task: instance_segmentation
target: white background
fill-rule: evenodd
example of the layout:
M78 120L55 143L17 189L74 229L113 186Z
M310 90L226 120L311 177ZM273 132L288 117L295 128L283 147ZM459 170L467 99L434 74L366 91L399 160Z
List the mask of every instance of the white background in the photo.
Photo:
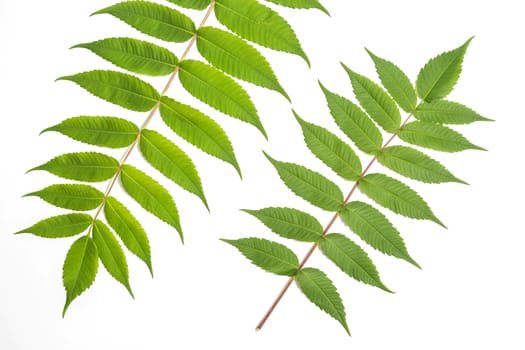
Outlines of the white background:
M164 182L177 200L186 237L185 247L181 245L176 232L126 200L150 235L155 276L152 280L145 266L135 256L127 255L135 301L101 266L95 284L72 304L64 320L61 315L65 294L61 281L61 265L72 239L49 240L13 233L43 218L63 212L35 198L21 198L22 195L62 181L44 172L23 173L65 151L98 150L53 133L38 135L41 130L74 115L117 115L141 123L145 115L117 108L94 97L70 82L53 82L58 77L92 69L111 69L111 65L83 49L67 50L72 45L113 36L144 37L108 15L89 17L90 13L110 5L113 1L0 1L0 98L2 109L0 180L0 350L120 349L317 349L321 348L382 349L525 349L524 258L522 143L525 126L523 109L524 53L522 35L525 31L520 1L385 1L322 1L333 16L329 18L319 11L278 10L293 26L313 64L310 70L299 57L262 49L294 102L292 106L278 94L245 84L256 105L270 137L269 143L253 128L199 104L175 83L168 95L205 110L221 123L232 139L243 173L242 182L231 166L207 156L171 135L196 161L211 209L209 214L196 197L187 194L171 183ZM457 128L473 142L487 148L489 152L469 151L458 154L431 153L470 186L455 184L423 185L407 180L426 200L448 228L387 214L401 231L412 256L423 268L422 272L401 261L370 251L386 285L397 293L392 295L349 279L317 252L308 264L322 269L333 279L345 303L352 337L348 337L337 323L304 298L293 286L261 332L253 331L286 279L263 272L218 238L263 237L284 242L239 208L257 209L268 206L293 206L310 212L326 224L332 215L315 209L287 190L262 154L263 149L277 159L301 163L322 172L348 191L352 185L340 180L311 155L305 147L291 107L304 118L337 132L316 82L318 78L331 90L350 97L351 87L339 61L365 75L374 76L374 68L363 47L395 62L413 78L429 58L460 45L472 35L476 36L468 50L462 76L450 99L463 103L495 121ZM136 154L129 161L159 178ZM302 257L310 246L291 242L287 243ZM157 117L150 126L170 135ZM161 90L166 78L147 79ZM162 44L181 55L183 45ZM202 12L186 11L199 23ZM339 222L333 231L348 232ZM122 150L110 153L119 159Z

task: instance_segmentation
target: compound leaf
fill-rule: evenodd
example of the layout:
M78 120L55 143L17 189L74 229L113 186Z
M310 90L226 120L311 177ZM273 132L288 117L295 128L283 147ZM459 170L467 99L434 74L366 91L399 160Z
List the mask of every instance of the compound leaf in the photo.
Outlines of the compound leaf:
M425 201L412 189L400 181L382 174L368 174L359 181L359 187L361 191L373 200L382 206L396 213L410 218L430 220L444 227L443 223L435 216Z
M374 264L365 251L358 245L342 234L332 233L320 240L319 247L324 254L332 261L344 272L349 276L359 281L382 289L388 292L391 292L383 283L380 279L379 274Z
M121 239L124 244L128 249L131 252L143 261L147 266L151 274L153 275L149 241L146 233L139 222L137 220L125 206L113 197L108 197L104 209L104 213L108 223L111 227Z
M231 142L222 128L211 118L199 111L189 106L180 103L170 98L163 96L161 100L160 110L160 114L166 125L181 137L203 151L232 165L241 176L241 173Z
M354 72L343 64L343 66L350 78L355 96L363 108L377 124L378 124L386 131L392 133L396 132L400 125L401 121L401 116L398 107L392 99L381 87L371 80L361 75Z
M91 286L96 276L98 269L98 254L96 245L90 237L87 235L76 240L71 246L67 253L63 266L63 284L66 290L66 301L63 310L62 316L64 317L67 310L72 301L78 296Z
M456 131L442 125L426 122L415 121L407 124L399 131L398 135L400 139L408 143L435 150L446 152L457 152L469 149L480 150L486 150L473 144L462 135Z
M105 268L112 277L123 285L128 291L133 298L133 294L129 282L129 277L127 261L122 248L120 244L106 224L99 220L96 220L93 225L93 240L97 248L98 255Z
M417 103L417 96L413 85L408 77L401 69L391 62L375 55L367 49L368 53L374 62L376 70L383 85L390 95L404 111L410 113L415 110Z
M112 148L120 148L129 146L137 137L139 129L135 124L127 120L121 118L101 116L80 116L67 119L56 125L43 130L42 133L52 131L58 132L75 140L85 143L98 146Z
M416 82L417 93L422 100L429 102L445 98L453 89L459 78L462 68L463 59L467 49L472 39L471 37L465 44L453 50L441 54L430 60L419 72Z
M407 250L404 242L399 232L383 214L375 208L365 202L354 201L347 204L340 212L341 217L343 221L352 231L373 248L387 255L393 256L404 260L419 268L419 266L410 256Z
M306 144L313 154L340 176L345 179L350 180L356 180L360 177L362 168L360 160L351 147L334 134L323 128L303 120L294 112L296 118L301 126Z
M255 217L275 233L283 237L305 242L315 242L319 240L323 232L323 228L317 219L307 213L291 208L266 208L258 210L243 210L247 213Z
M346 321L346 316L344 306L340 296L332 281L328 278L324 272L314 268L304 268L297 274L296 279L297 285L308 299L339 322L350 336L350 332Z
M195 26L190 18L175 9L155 3L146 1L124 1L100 10L91 15L104 14L109 14L121 20L144 34L169 42L184 42L188 40L195 34L196 30Z
M276 91L280 93L289 100L288 96L278 81L270 65L264 56L255 48L240 38L228 32L212 27L203 27L198 30L197 43L197 47L201 55L214 66L231 75L242 80Z
M122 166L120 178L124 190L146 210L173 227L177 230L180 236L183 241L183 236L177 208L172 197L166 189L155 180L140 170L128 164Z
M32 226L17 232L15 234L26 233L30 233L37 236L45 238L59 238L75 236L83 232L92 224L93 220L91 216L83 213L70 213L51 217L40 221Z
M100 206L104 198L104 194L100 191L92 186L81 184L55 184L38 191L27 194L24 196L36 196L49 203L58 207L67 209L84 211L94 209Z
M224 113L254 126L266 137L266 133L257 113L257 111L247 92L234 80L218 70L204 63L193 60L185 60L180 62L179 79L184 88L191 94L198 99L216 109Z
M426 102L421 103L414 112L414 116L419 120L425 122L431 122L441 124L467 124L479 121L491 121L491 120L480 115L471 109L459 103L443 100L436 100L438 101Z
M328 15L330 15L328 11L322 5L318 0L266 0L266 1L291 8L310 9L314 8L322 11Z
M296 164L277 161L269 156L265 153L266 157L273 165L276 169L281 179L290 190L312 204L322 209L329 211L337 211L343 202L343 195L337 185L322 175L305 167Z
M160 99L159 93L149 84L132 75L115 71L105 70L94 70L92 71L84 72L69 76L60 77L56 80L66 80L71 81L77 84L94 95L109 102L133 111L144 112L150 111Z
M84 48L89 50L106 60L128 71L151 76L163 76L173 73L178 62L177 57L170 51L157 45L144 41L131 38L121 37L117 38L109 38L93 42L78 44L71 48Z
M104 154L95 152L80 152L78 153L70 153L57 156L46 163L29 170L29 172L37 170L43 170L63 178L81 181L92 182L98 182L107 180L114 176L118 168L118 161L115 159Z
M221 239L225 242L230 244L235 247L247 258L255 265L269 272L281 275L292 276L297 273L299 266L299 262L297 256L288 248L281 244L264 239L256 238L243 238L236 240L231 240Z
M320 86L324 93L332 116L338 126L354 143L360 150L368 154L374 154L381 149L383 140L381 132L370 118L356 105L347 99L343 97L328 91L320 82Z
M254 0L244 0L241 2L237 0L218 0L215 6L215 14L220 23L224 25L235 33L246 39L266 47L276 50L294 54L303 58L309 66L309 61L300 44L295 33L287 21L276 12L266 6L261 4Z
M390 146L379 153L377 158L380 163L386 167L402 175L422 182L429 183L457 182L466 184L465 182L457 178L451 173L440 163L423 153L410 147L400 146Z

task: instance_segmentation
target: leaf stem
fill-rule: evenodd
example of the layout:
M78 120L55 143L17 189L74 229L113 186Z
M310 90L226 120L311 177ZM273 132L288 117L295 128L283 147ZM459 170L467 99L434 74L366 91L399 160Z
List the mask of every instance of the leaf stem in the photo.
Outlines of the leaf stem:
M266 313L256 327L256 331L260 331L290 286L295 279L295 276L291 276L288 280L283 288ZM413 115L411 112L398 129L384 144L378 152L379 153L383 152L386 147L396 138L399 132L407 123ZM300 263L298 270L302 270L309 259L318 247L319 242L315 242ZM337 211L324 229L321 238L326 236L333 225L340 215ZM354 183L352 188L344 200L343 206L346 206L357 189L359 182L359 180ZM361 173L359 179L363 178L368 172L377 159L375 155Z
M137 145L142 135L142 131L146 129L152 119L160 107L161 101L159 99L154 106L144 121L135 139L128 147L124 153L119 163L116 173L110 181L105 192L104 197L93 218L93 223L95 222L103 209L112 190L117 182L122 171L122 168ZM178 64L174 70L164 88L162 91L161 96L165 96L172 84L180 69ZM197 36L197 31L190 40L185 50L179 60L179 62L185 59L196 42ZM210 5L197 30L204 26L213 11L215 7L216 1L214 0Z

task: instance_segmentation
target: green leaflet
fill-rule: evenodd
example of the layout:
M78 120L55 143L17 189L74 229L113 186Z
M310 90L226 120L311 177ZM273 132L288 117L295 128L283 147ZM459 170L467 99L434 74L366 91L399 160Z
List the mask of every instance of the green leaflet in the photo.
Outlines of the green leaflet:
M343 202L343 195L337 185L320 174L305 167L296 164L277 161L264 153L268 160L273 164L282 180L289 189L297 195L314 205L322 209L329 211L338 211Z
M247 92L235 81L218 70L208 65L198 61L192 60L185 60L180 62L179 79L184 88L191 94L203 102L224 113L254 126L266 137L266 133L257 113L257 111Z
M426 202L412 189L398 180L387 176L383 174L368 174L359 181L359 189L370 198L382 206L398 214L411 218L429 220L434 222L444 227L444 225L433 213Z
M295 254L288 248L281 244L267 240L258 238L242 238L244 239L232 240L221 239L223 241L230 244L235 247L247 258L255 265L269 272L281 275L292 276L297 273L299 266L299 261Z
M120 178L124 190L145 209L163 221L175 228L178 232L182 241L184 240L177 208L172 197L166 189L151 177L133 166L126 164L122 166Z
M162 40L170 42L184 42L190 39L195 33L196 29L194 24L190 18L175 9L155 3L146 1L125 1L100 10L91 15L104 14L109 14L119 19L143 33Z
M377 123L386 131L392 133L396 132L399 127L401 122L401 118L399 110L395 103L381 87L371 80L363 76L352 71L346 66L342 64L350 78L355 96L363 108L370 116Z
M278 81L270 65L264 56L256 49L237 36L225 31L211 27L203 27L198 30L197 37L197 47L201 55L214 66L235 77L249 82L281 93L286 99L291 100Z
M91 186L82 184L55 184L47 187L41 190L26 194L25 196L36 196L49 203L58 207L67 209L84 211L85 210L91 210L100 206L104 198L104 194L102 192Z
M346 320L345 310L340 296L332 282L326 275L324 272L314 268L304 268L297 273L296 280L298 286L308 299L339 322L350 336L350 332Z
M152 276L153 274L149 241L146 233L139 222L137 220L126 207L113 197L108 197L104 209L105 216L109 225L110 225L128 249L131 252L141 259L147 266Z
M133 111L144 112L150 111L160 99L160 95L150 84L145 82L134 76L116 71L102 70L95 70L87 72L79 73L74 75L61 77L56 80L66 80L71 81L77 84L94 95L109 102Z
M445 126L432 123L416 121L407 124L399 131L398 135L400 139L408 143L439 151L448 152L457 152L470 149L479 150L486 150L473 144L462 135L459 133Z
M125 287L133 298L134 297L129 282L129 277L127 261L122 248L120 244L108 227L101 220L96 220L93 225L93 240L97 248L98 255L105 268L111 276Z
M383 85L391 96L404 111L411 113L414 111L417 105L417 96L413 85L408 77L401 69L391 62L375 55L367 49L368 53L374 62L376 70Z
M112 148L120 148L129 146L136 138L140 129L133 123L124 119L115 117L89 116L79 116L67 119L56 125L43 130L42 133L51 131L55 131L81 142L98 146Z
M71 246L66 256L63 267L63 284L66 290L66 299L62 314L63 318L69 306L74 299L91 286L96 276L98 269L98 254L96 245L89 236L83 236L75 241Z
M212 0L167 0L170 2L174 4L178 5L182 7L191 9L202 10L206 8L211 4Z
M328 15L330 15L329 13L322 5L318 0L266 0L266 1L280 5L285 6L292 8L310 9L313 8L319 9Z
M319 242L319 247L324 254L331 260L344 272L349 276L359 281L382 289L388 292L391 292L383 283L380 279L378 271L366 252L355 243L342 234L333 233L326 236Z
M215 7L215 14L220 23L224 25L232 31L248 40L269 48L276 50L294 54L301 57L310 65L309 61L300 44L295 33L289 24L278 13L254 0L217 0Z
M454 102L443 100L436 100L438 101L426 102L421 103L414 112L414 116L419 120L425 122L430 122L442 124L467 124L479 121L491 121L491 120L480 115L471 109L461 104Z
M404 242L399 232L383 214L375 208L365 202L354 201L349 203L340 211L340 215L344 223L357 235L364 241L372 247L385 254L399 258L404 260L419 268L419 266L410 256L407 250Z
M205 206L209 209L202 187L201 181L194 164L186 153L168 139L155 131L144 129L141 135L139 146L141 153L148 162L168 178L189 192L198 196L203 202Z
M173 73L176 67L178 60L176 56L168 50L157 45L144 41L131 38L109 38L93 42L80 44L74 46L71 48L84 48L89 50L106 60L128 71L146 75L157 76L167 75Z
M381 132L370 118L356 105L347 99L328 91L320 82L320 86L324 93L332 116L338 126L354 143L360 150L368 154L375 154L381 149L383 140Z
M432 183L455 182L466 184L465 182L457 178L451 173L440 163L423 153L412 148L403 146L392 146L383 150L383 152L379 153L377 158L380 163L386 167L406 177L427 183Z
M163 95L161 101L160 110L160 114L165 123L176 133L181 137L203 151L232 165L237 171L240 177L241 173L232 145L228 137L222 128L211 118L199 111L189 106L180 103Z
M334 134L323 128L307 122L303 120L294 112L296 118L301 126L306 144L313 154L340 176L345 179L350 180L358 180L361 174L362 168L360 160L350 146L344 142Z
M60 177L79 181L94 182L98 182L107 180L114 176L118 167L118 161L115 159L104 154L95 152L81 152L77 153L69 153L58 156L52 159L46 163L29 170L28 172L39 170L43 170Z
M51 217L40 221L32 226L17 232L15 234L26 233L30 233L37 236L45 238L58 238L74 236L83 232L91 225L92 219L90 215L79 213L70 213Z
M305 242L314 242L318 241L323 233L323 228L317 219L307 213L291 208L266 208L258 210L242 210L255 217L275 233L283 237Z
M419 72L416 82L417 93L421 99L428 102L445 98L453 89L460 75L462 68L463 59L467 49L472 39L471 37L465 44L453 50L445 52L430 60Z

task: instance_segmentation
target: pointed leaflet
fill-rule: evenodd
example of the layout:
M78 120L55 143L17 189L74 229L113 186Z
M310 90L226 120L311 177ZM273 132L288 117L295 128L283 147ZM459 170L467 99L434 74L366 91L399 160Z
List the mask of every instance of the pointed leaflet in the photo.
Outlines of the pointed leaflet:
M129 146L136 138L138 134L139 128L133 123L124 119L115 117L93 116L79 116L67 119L56 125L43 130L42 133L50 131L55 131L67 136L78 141L97 146L112 148L120 148Z
M123 21L129 25L143 33L162 40L170 42L184 42L190 39L194 34L196 30L195 26L191 19L177 10L169 7L146 1L124 1L95 12L93 15L102 14L109 14Z
M386 131L392 133L396 132L400 125L401 121L400 113L398 107L388 94L378 85L371 80L363 76L352 71L346 66L342 64L350 78L355 96L363 108L370 116L378 124Z
M79 213L71 213L51 217L40 221L32 226L15 233L19 234L22 233L30 233L40 237L49 238L61 238L74 236L83 232L90 226L93 220L90 215Z
M126 207L113 197L108 197L104 209L104 213L108 223L120 238L128 250L144 261L153 276L151 261L151 257L149 241L146 233L139 222L137 220Z
M148 175L131 165L126 164L122 166L120 178L124 190L146 210L173 227L177 230L180 236L183 241L183 236L177 208L173 199L169 192L160 184Z
M416 82L417 93L421 99L428 102L441 99L447 96L453 89L461 73L464 56L472 38L470 38L465 44L453 50L445 52L430 60L421 70L418 75Z
M314 268L304 268L297 273L296 280L298 286L308 299L339 322L350 336L350 334L346 320L345 310L340 296L332 281L328 278L324 272Z
M372 247L385 254L402 259L410 263L419 268L419 265L412 259L408 253L404 242L399 232L384 215L375 208L365 202L354 201L349 203L340 211L340 215L344 223L357 235L364 241Z
M78 153L70 153L58 156L52 159L46 163L29 170L29 171L42 170L47 171L57 176L68 179L80 181L93 182L98 182L110 179L116 173L118 166L117 160L104 154L95 152L82 152Z
M184 139L205 152L226 162L232 165L241 176L241 172L230 141L223 129L211 118L199 111L189 106L180 103L170 98L163 96L161 100L160 111L161 116L165 123L176 133Z
M324 254L332 261L344 272L349 276L359 281L382 289L388 292L392 292L381 282L377 269L368 255L362 248L342 234L333 233L326 236L319 242L319 247Z
M47 187L41 190L24 195L27 196L36 196L49 203L58 207L67 209L84 211L85 210L91 210L100 206L104 198L104 194L100 191L92 186L81 184L55 184Z
M359 181L359 189L370 198L382 206L389 209L398 214L411 218L429 220L434 222L444 227L443 223L435 216L425 201L412 189L398 180L387 176L383 174L368 174Z
M266 1L285 6L292 8L309 9L314 8L318 9L322 11L328 15L330 15L329 13L322 5L318 0L266 0Z
M122 37L118 38L109 38L89 43L78 44L71 48L83 48L91 50L94 53L117 66L132 72L146 75L157 76L167 75L173 73L178 62L177 57L167 49L145 41L129 38Z
M414 116L419 120L425 122L430 122L442 124L467 124L479 121L491 121L491 120L480 115L471 109L459 103L443 100L438 100L431 102L424 102L420 104L414 112Z
M123 285L124 285L133 298L133 294L129 282L129 277L127 261L121 246L108 227L101 220L96 220L93 225L93 240L97 248L99 258L110 275Z
M305 242L315 242L319 240L323 232L323 228L316 218L304 212L290 208L265 208L258 210L244 210L244 211L260 220L265 225L275 233L283 237Z
M206 199L202 188L201 181L195 166L190 158L177 146L165 137L155 131L144 129L142 131L139 146L141 152L145 159L154 167L167 177L186 190L196 195L202 200L206 207L208 207Z
M160 97L159 93L149 84L131 75L115 71L103 70L95 70L59 78L56 80L66 80L74 82L94 95L109 102L133 111L143 112L150 111L155 105Z
M320 86L325 94L329 109L336 123L339 127L354 143L360 150L368 154L374 154L381 149L383 140L381 132L374 123L360 108L350 101L345 98L328 91L320 82Z
M204 63L193 60L185 60L180 62L179 79L184 88L191 94L203 102L224 113L254 126L266 137L266 133L257 113L257 111L247 92L234 80L218 70Z
M309 60L304 52L296 35L290 25L278 13L254 0L217 0L215 7L215 14L220 23L224 25L232 31L248 40L272 49L289 53L295 54L301 57L309 64Z
M390 95L404 111L409 113L413 112L417 104L417 96L413 85L405 73L401 69L391 62L375 55L371 51L367 50L375 65L376 70L383 85Z
M206 8L211 4L212 0L167 0L170 2L174 4L178 5L182 7L191 9L202 10Z
M269 272L281 275L292 276L297 273L299 266L299 262L297 256L288 248L281 244L267 240L258 238L242 238L244 239L232 240L221 239L225 242L230 244L235 247L247 258L255 265Z
M355 180L359 179L362 169L360 160L350 146L349 146L334 134L323 128L307 122L303 120L294 112L296 118L301 126L306 144L313 154L340 176L345 179L350 180Z
M62 316L64 316L69 306L74 299L91 286L96 276L98 269L98 257L97 248L92 239L88 236L83 236L75 241L71 246L64 261L63 270L63 284L66 290L66 301L64 307Z
M445 126L432 123L416 121L407 124L399 131L398 135L400 139L408 143L435 150L446 152L457 152L469 149L482 150L486 150L473 144L462 135L459 133Z
M225 31L211 27L203 27L198 30L197 37L197 47L201 55L214 66L235 77L266 88L276 91L280 93L289 100L288 96L278 81L270 65L264 56L256 49L237 36Z
M266 157L275 167L281 179L290 190L312 204L322 209L329 211L337 211L343 202L343 195L337 185L320 174L300 165L278 161L272 158L265 153Z
M390 146L379 153L377 158L380 163L386 167L402 175L422 182L429 183L457 182L466 184L465 182L457 178L452 174L440 163L423 153L412 148L403 146Z

